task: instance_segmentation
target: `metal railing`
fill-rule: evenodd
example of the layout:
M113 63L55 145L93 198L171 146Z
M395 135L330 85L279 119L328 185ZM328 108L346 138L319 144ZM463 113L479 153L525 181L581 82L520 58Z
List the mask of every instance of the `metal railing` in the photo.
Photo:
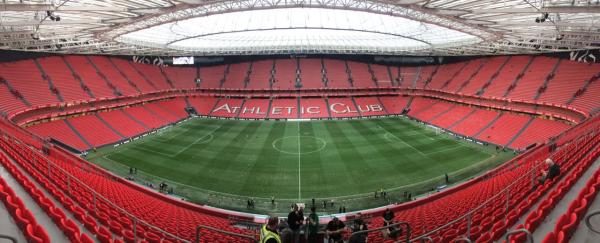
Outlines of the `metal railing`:
M432 238L428 236L424 236L426 237L421 237L421 238L417 240L413 240L409 241L412 243L413 241L414 243L418 242L422 243L429 242L434 242Z
M13 242L14 243L18 243L17 239L15 237L8 235L0 234L0 239L6 239Z
M512 234L513 235L520 233L525 233L527 237L527 239L526 241L530 243L534 243L533 237L530 231L526 230L528 229L520 228L522 229L518 229L510 231L505 235L505 238L506 242L509 242L509 238Z
M171 179L163 178L141 170L132 175L128 173L128 166L105 159L99 158L98 154L89 156L89 160L101 165L122 178L131 176L138 184L150 183L155 184L166 182L174 194L185 198L190 202L198 204L208 205L224 209L258 214L279 213L289 213L289 205L296 203L304 203L308 205L313 200L319 205L327 204L320 210L327 214L341 213L340 208L347 208L351 211L392 205L412 201L404 193L410 193L416 197L436 192L430 189L435 187L444 181L443 175L408 185L389 188L385 188L386 196L375 196L375 191L335 197L310 197L301 199L293 198L276 198L273 204L270 197L250 196L237 195L224 192L219 192L184 184ZM486 168L494 168L499 161L493 160L484 163L478 163L447 174L457 180L457 185L472 178L478 172L482 171ZM252 207L247 204L249 199L253 200ZM333 201L334 206L330 205Z
M448 227L465 219L467 220L467 229L466 238L470 238L471 224L472 226L471 218L474 213L490 203L492 201L497 201L496 199L506 193L506 215L509 211L510 201L510 190L515 184L531 177L532 187L536 182L536 173L540 167L544 165L544 163L537 162L539 163L533 165L531 169L526 172L502 190L475 208L464 214L460 217L445 224L414 239L413 241L421 239L423 237L429 236ZM551 157L558 153L561 149L556 149L546 157ZM595 132L591 132L579 137L579 138L586 137L585 135L595 134ZM565 144L570 144L576 141L578 139L575 139ZM600 230L598 231L592 230L600 234ZM600 214L600 212L598 212L594 214ZM580 150L580 147L576 148Z
M543 163L534 164L532 168L512 182L507 186L493 196L488 199L478 206L459 217L435 229L417 237L411 241L416 241L421 239L424 237L428 237L433 234L449 227L463 220L467 220L467 231L465 237L470 240L470 236L472 225L472 215L479 210L488 205L492 202L496 202L499 197L506 195L506 202L505 209L507 213L510 209L510 192L516 184L521 182L525 180L531 180L532 186L535 185L535 176L539 170Z
M222 234L229 235L241 238L247 239L253 242L257 243L259 240L252 236L248 235L241 234L224 230L208 226L202 225L200 225L196 227L195 234L195 243L200 243L201 235L200 233L201 229L204 229L221 233Z
M55 164L46 157L39 154L40 152L34 149L27 148L34 152L38 157L43 159L47 166L47 171L41 171L35 166L31 166L32 169L37 171L40 174L45 176L49 181L54 182L51 176L56 171L60 172L60 175L66 177L66 191L59 186L56 187L60 190L63 191L65 196L69 197L73 202L81 206L81 202L72 198L74 197L71 191L71 185L75 183L84 188L92 195L92 204L94 212L98 213L98 201L102 202L126 216L132 221L132 231L135 242L138 240L137 228L138 224L155 230L167 236L182 242L188 243L190 241L168 232L145 221L138 218L126 210L115 204L106 198L59 166ZM23 154L19 151L14 151L23 159ZM30 163L43 163L32 159ZM31 173L24 168L21 168L26 171L31 175ZM87 171L86 169L79 167L77 168ZM15 161L20 167L20 163ZM93 167L88 169L93 170ZM22 144L20 145L27 146ZM4 141L5 145L6 141Z
M456 238L453 242L464 242L471 243L472 241L468 238L464 236Z
M587 215L584 219L586 227L593 232L597 234L600 234L600 229L594 228L592 224L591 223L591 218L597 215L600 215L600 210L593 212Z
M30 167L53 182L51 175L56 170L66 177L67 185L67 189L65 190L58 187L61 191L66 192L65 195L72 199L74 197L71 193L71 183L77 183L89 192L93 197L93 208L96 213L98 209L97 204L101 201L122 213L132 220L134 240L137 241L137 225L140 224L156 230L167 236L186 243L190 241L168 232L143 220L138 218L126 210L115 204L78 179L50 160L45 156L41 155L38 150L28 148L41 158L47 163L47 169L46 173L34 166ZM473 213L487 205L492 201L505 194L506 198L507 212L510 198L510 189L517 183L531 176L532 183L535 183L535 173L542 164L534 164L532 168L495 195L490 198L475 208L464 214L460 217L437 228L410 241L419 241L431 240L430 235L446 228L466 218L468 222L467 238L471 237L470 236L471 220ZM600 230L593 228L590 223L590 217L600 214L600 211L586 216L585 221L587 227L594 232L600 234ZM81 205L81 202L74 200L72 201ZM16 152L23 158L21 151ZM215 229L218 232L225 233L221 230ZM85 170L87 169L79 167L79 169ZM89 168L89 170L94 170L94 168ZM12 135L7 134L8 136L13 137ZM38 161L35 161L36 163L42 163ZM203 228L209 228L208 226Z
M352 236L362 234L367 234L371 232L378 231L379 231L390 228L394 228L401 225L406 227L406 239L404 242L408 243L412 242L410 241L411 229L410 224L406 222L398 222L385 226L373 229L365 230L354 232L351 234L350 238L352 238Z

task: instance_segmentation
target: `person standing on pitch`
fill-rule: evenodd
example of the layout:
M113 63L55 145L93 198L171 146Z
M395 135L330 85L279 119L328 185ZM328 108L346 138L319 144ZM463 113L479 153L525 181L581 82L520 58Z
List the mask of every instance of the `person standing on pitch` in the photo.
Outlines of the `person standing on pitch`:
M293 232L293 241L294 243L298 243L299 242L299 238L300 226L303 224L304 220L303 211L299 208L297 204L293 204L293 209L288 215L288 223L289 227Z
M279 222L279 220L277 216L269 216L269 217L266 224L262 226L260 233L260 243L282 243L281 238L278 232L277 233L277 229Z

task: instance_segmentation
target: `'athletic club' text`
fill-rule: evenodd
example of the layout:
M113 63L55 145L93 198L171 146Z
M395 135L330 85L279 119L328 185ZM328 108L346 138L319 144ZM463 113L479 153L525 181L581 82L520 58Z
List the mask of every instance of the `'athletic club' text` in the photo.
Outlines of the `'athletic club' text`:
M213 113L220 111L224 111L228 113L235 114L239 113L242 114L250 114L265 115L268 111L270 115L288 115L297 114L296 106L283 106L279 107L277 106L271 107L270 111L263 107L247 107L231 106L226 103L214 109L212 112ZM356 107L347 105L342 103L332 103L329 107L330 112L338 114L354 113L363 112L379 112L383 111L383 107L379 104L365 105L357 105L358 109ZM317 106L311 106L305 107L301 106L299 110L300 114L321 114L321 107Z

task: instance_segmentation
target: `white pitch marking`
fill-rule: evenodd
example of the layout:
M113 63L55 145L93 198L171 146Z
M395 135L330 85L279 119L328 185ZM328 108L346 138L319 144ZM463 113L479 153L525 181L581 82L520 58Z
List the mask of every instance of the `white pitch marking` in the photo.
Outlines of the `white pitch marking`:
M297 138L298 144L298 183L299 187L298 192L298 200L301 200L301 153L300 130L300 122L298 122L298 140Z
M202 140L207 137L210 137L210 139L206 141L208 141L212 140L214 137L213 133L221 127L223 125L219 125L221 126L218 126L210 132L201 137L197 139L192 143L180 150L176 153L169 157L175 157L181 153L188 149L195 144L201 140ZM205 143L207 142L202 142Z
M383 129L387 132L384 136L385 138L389 137L389 135L393 136L396 140L407 145L408 146L419 153L420 154L424 156L428 156L416 148L411 145L407 143L403 140L395 135L391 133L384 128Z
M164 153L162 152L156 151L139 146L134 146L136 147L127 147L124 149L135 150L142 150L148 152L159 154L169 157L171 157L171 154Z
M448 151L460 148L464 148L465 146L458 144L460 146L452 146L438 150L428 153L426 154L428 155L437 153L442 152Z
M201 143L205 143L212 140L214 136L213 136L212 132L210 133L205 135L197 139L192 143L188 145L174 154L173 154L169 157L175 157L181 153L185 151L200 141L205 139L207 137L209 138Z
M304 137L316 139L317 141L321 142L321 144L319 148L312 151L306 151L300 153L304 154L309 154L319 152L321 151L326 147L327 143L324 139L318 137L310 136L301 136L299 137ZM292 138L295 136L288 136L280 138L279 138L273 141L272 144L273 149L282 153L291 154L296 156L297 152L293 152L287 151L281 149L277 147L278 142L283 140L285 139Z

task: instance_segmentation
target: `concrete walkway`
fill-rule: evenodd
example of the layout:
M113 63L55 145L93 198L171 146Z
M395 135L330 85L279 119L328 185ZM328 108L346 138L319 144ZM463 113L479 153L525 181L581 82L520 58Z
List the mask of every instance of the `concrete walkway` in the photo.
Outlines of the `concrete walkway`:
M537 241L543 240L547 233L553 231L558 220L561 215L567 212L568 208L571 203L578 195L582 189L595 172L600 168L600 159L597 159L582 175L561 200L557 203L555 207L546 218L540 225L533 234L534 239ZM577 241L571 241L574 242L579 242ZM595 242L600 242L599 240Z
M0 203L0 234L10 236L15 238L19 242L27 242L24 236L18 227L15 222L6 209L3 203ZM0 166L0 177L5 178L3 172L4 168ZM8 240L0 239L0 243L11 242Z
M8 170L0 164L0 176L6 181L7 185L11 187L17 196L22 200L24 204L31 212L34 216L38 224L43 226L47 232L52 242L68 242L68 240L61 230L54 223L51 219L28 193L12 176Z
M592 243L596 243L600 242L600 234L595 233L588 229L588 228L585 224L584 219L580 219L582 220L570 240L572 242ZM600 210L600 194L598 194L593 202L588 202L590 206L588 210L585 215L588 215L592 213ZM591 224L596 230L600 229L600 215L597 215L591 218Z
M68 240L64 234L45 212L29 195L10 174L10 173L0 166L5 172L7 176L1 175L15 191L22 199L27 207L31 210L39 224L43 226L47 230L52 242L68 242ZM74 221L79 228L81 233L85 233L93 239L96 240L93 234L83 226L83 225L71 212L64 208L60 202L58 201L49 193L27 172L17 163L11 158L7 156L13 165L15 165L48 199L53 202L55 207L61 209L65 214L66 218ZM18 186L19 192L14 188ZM4 151L0 152L6 155Z

